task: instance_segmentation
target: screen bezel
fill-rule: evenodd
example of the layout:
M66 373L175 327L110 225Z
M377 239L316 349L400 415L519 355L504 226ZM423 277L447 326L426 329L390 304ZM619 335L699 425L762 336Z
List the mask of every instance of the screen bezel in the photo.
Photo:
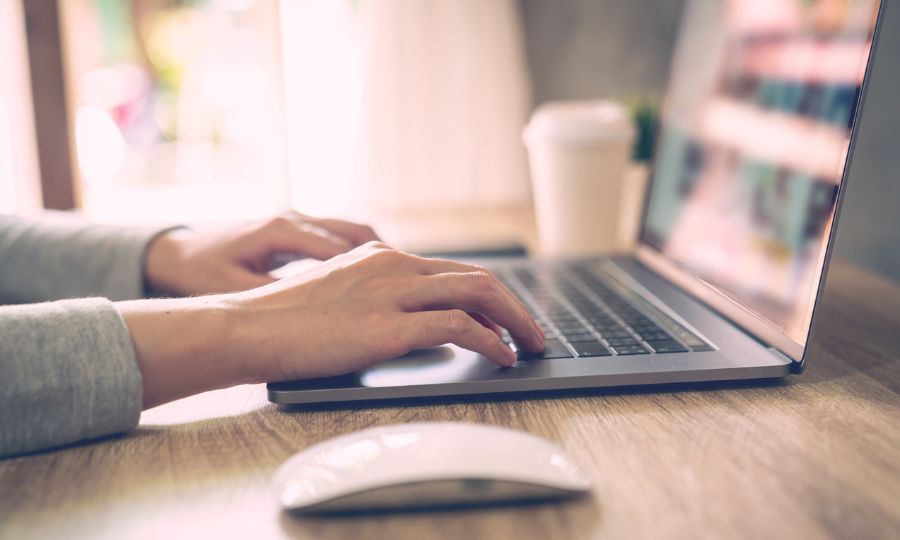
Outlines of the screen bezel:
M858 136L859 123L863 112L886 4L883 0L876 1L878 11L872 34L872 42L858 99L848 137L848 150L837 192L833 218L829 230L821 269L817 278L811 318L805 341L801 343L788 336L783 329L740 304L737 300L676 261L651 244L645 241L650 198L655 175L655 157L645 191L639 236L634 254L637 260L659 274L665 279L692 295L765 344L776 349L796 362L799 370L805 368L805 355L814 327L818 305L823 292L836 234L839 217ZM662 110L664 111L673 78L672 74L674 66L670 64ZM654 157L659 150L662 116L654 145ZM684 25L684 19L679 25L679 37ZM677 39L672 55L678 48Z

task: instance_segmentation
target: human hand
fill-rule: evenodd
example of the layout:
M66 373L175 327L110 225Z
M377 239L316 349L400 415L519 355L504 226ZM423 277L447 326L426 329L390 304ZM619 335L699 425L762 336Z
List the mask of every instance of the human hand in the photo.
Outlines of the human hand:
M500 339L500 326L506 328L521 349L536 352L543 350L544 335L517 297L488 272L480 267L448 260L423 258L396 251L378 242L372 242L328 261L302 274L256 289L228 296L240 328L251 337L242 353L253 358L261 380L274 381L329 376L359 371L379 362L401 356L413 349L452 343L477 352L498 365L510 367L516 360L516 354Z
M477 352L499 366L511 366L517 358L499 336L501 326L508 330L521 349L535 353L543 349L543 334L519 300L492 275L480 267L447 260L421 258L390 249L381 243L371 242L329 260L301 274L251 290L213 296L166 300L142 300L117 304L132 337L144 385L144 406L148 407L210 389L246 383L331 376L358 371L418 348L452 343Z
M370 227L341 220L312 218L295 212L289 212L271 219L204 231L176 229L160 235L149 245L145 259L145 280L152 289L178 295L194 295L229 292L257 287L276 281L269 274L280 257L286 256L293 258L309 257L325 260L365 243L379 238Z

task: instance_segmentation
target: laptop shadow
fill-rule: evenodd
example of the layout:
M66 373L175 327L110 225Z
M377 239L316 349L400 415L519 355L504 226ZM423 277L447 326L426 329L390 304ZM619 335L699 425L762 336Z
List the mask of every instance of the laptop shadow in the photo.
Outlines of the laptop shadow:
M392 398L373 400L360 400L337 402L297 404L281 404L276 406L277 410L285 413L341 410L391 408L413 406L428 406L492 402L499 403L545 400L557 400L628 395L672 394L685 393L710 392L745 389L783 388L793 384L784 378L769 378L728 381L715 381L684 383L673 383L573 389L563 389L459 395L416 397L408 398Z

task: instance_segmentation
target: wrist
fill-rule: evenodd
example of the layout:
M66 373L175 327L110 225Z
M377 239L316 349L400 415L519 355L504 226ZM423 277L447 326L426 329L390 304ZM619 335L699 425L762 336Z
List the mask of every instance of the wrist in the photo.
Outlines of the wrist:
M204 391L260 380L253 368L252 349L244 338L245 333L240 329L235 308L223 295L191 298L132 301L118 303L117 307L129 330L143 381L145 408Z
M156 293L181 295L186 292L179 284L180 272L179 268L183 267L184 250L184 241L193 233L188 229L181 226L161 232L148 244L144 260L144 276L145 290Z

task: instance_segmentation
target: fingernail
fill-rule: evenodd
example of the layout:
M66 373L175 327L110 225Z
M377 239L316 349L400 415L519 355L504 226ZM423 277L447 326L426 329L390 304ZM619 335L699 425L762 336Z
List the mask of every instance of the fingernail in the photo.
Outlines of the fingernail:
M505 351L504 354L507 360L507 365L512 366L517 360L517 355L513 350L508 347L504 346Z

